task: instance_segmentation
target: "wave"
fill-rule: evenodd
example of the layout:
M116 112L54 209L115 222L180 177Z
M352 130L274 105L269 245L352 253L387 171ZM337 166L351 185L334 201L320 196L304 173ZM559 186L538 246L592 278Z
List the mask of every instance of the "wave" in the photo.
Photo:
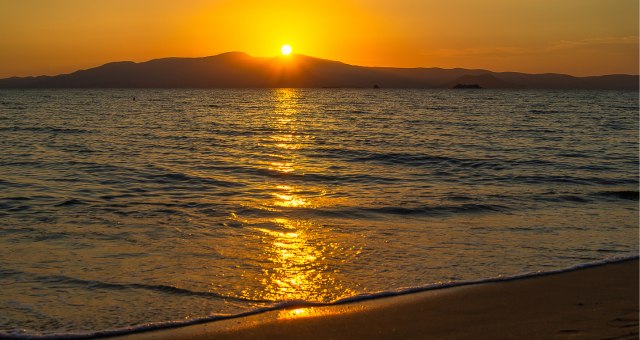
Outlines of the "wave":
M79 199L68 199L66 200L61 202L54 205L54 206L59 207L66 207L70 206L83 205L87 204L87 203Z
M618 191L604 191L597 193L597 195L605 197L615 198L617 199L628 200L638 201L639 199L639 191L627 190L622 190Z
M43 127L39 127L35 126L31 127L11 126L13 127L0 127L0 131L15 132L21 131L41 133L52 133L73 134L81 134L90 133L90 130L70 128Z
M379 214L400 215L422 215L427 216L447 214L473 213L494 212L505 212L510 210L508 207L499 205L483 204L461 204L463 205L447 206L426 206L410 208L404 207L396 207L392 206L388 207L370 208L357 208L352 210L357 211L361 211Z
M267 169L259 167L236 165L234 166L217 167L216 170L229 172L236 175L240 174L244 174L270 178L291 180L292 181L328 183L389 183L398 182L398 178L387 176L383 176L361 173L348 173L337 175L329 173L302 173L282 172L277 170Z
M622 200L639 201L639 192L634 190L612 190L610 191L598 191L589 193L577 194L563 194L559 195L554 193L548 193L541 195L532 196L531 198L538 201L553 202L588 203L604 199L611 200ZM522 197L525 198L529 197Z
M0 270L0 274L4 276L18 276L39 282L46 283L60 283L78 286L82 286L88 289L97 289L124 290L133 289L151 291L167 294L186 296L213 298L242 302L259 303L274 303L275 301L269 300L251 299L231 296L209 291L195 291L183 288L173 286L137 283L119 283L107 282L96 280L88 280L71 277L63 275L40 275L13 270Z
M204 186L231 187L244 187L243 183L239 181L234 182L221 180L210 177L206 177L195 174L190 174L161 167L148 165L144 168L114 164L87 161L67 160L59 162L44 163L41 161L18 161L5 163L6 165L19 166L44 167L67 170L71 167L78 171L95 174L99 179L91 184L109 185L116 184L120 184L125 181L130 182L136 182L142 184L161 184L165 185L180 184L187 184ZM15 184L0 180L0 185ZM68 181L80 181L77 179L73 178Z
M388 297L398 296L422 292L479 284L504 282L558 274L609 264L638 260L639 256L635 254L630 256L614 257L594 262L582 263L569 267L557 270L528 272L509 276L501 276L465 281L453 281L442 283L437 283L420 286L402 288L395 290L356 295L326 303L298 300L277 302L271 306L254 309L241 313L229 315L214 315L186 320L179 320L160 322L153 322L124 328L104 330L89 332L75 332L48 334L25 334L26 331L0 332L0 337L10 339L45 339L49 340L58 339L88 339L92 338L120 336L158 330L168 329L244 317L273 311L297 308L334 306ZM78 280L82 282L94 282L92 281Z
M278 207L278 209L264 209L253 207L243 207L237 210L237 213L244 216L277 217L282 215L282 212L287 212L288 216L292 216L297 213L305 215L321 216L326 217L351 219L370 218L376 219L382 216L410 216L419 217L440 216L462 214L476 214L502 212L503 213L512 211L511 207L493 204L479 204L467 203L469 204L406 207L398 206L370 207L337 207L311 208L289 207Z
M561 113L560 111L556 110L544 110L536 109L533 109L529 110L529 113L538 114L554 114Z
M331 148L321 148L311 155L312 157L334 159L341 159L347 162L372 162L387 165L397 165L413 167L426 166L435 166L468 169L511 170L518 168L558 167L562 168L583 169L579 164L564 164L561 159L521 159L493 157L488 158L482 157L457 157L419 153L397 152L378 152L362 150ZM585 158L589 155L574 153L576 154L561 154L557 156ZM589 165L583 168L589 170L600 170L604 168L609 169L608 167L596 167Z
M338 149L322 149L323 153L322 156L329 158L340 158L344 159L348 162L373 162L391 165L416 166L435 165L447 165L459 167L478 168L486 168L494 170L503 170L507 164L505 160L487 159L462 159L444 156L438 156L416 153L388 152L370 152L362 150Z
M587 203L592 201L592 200L586 197L575 195L560 195L560 196L548 198L543 200L550 202L563 202L582 203Z
M551 183L571 184L590 185L638 185L638 179L622 178L609 178L587 177L583 177L555 175L548 175L544 176L540 175L516 175L514 176L503 176L494 178L495 180L511 182L516 182L532 184Z
M197 184L202 184L219 186L226 187L240 187L244 185L237 182L222 181L211 178L202 177L194 175L188 175L184 173L173 173L172 172L159 174L147 175L145 176L155 183L164 184L182 183Z

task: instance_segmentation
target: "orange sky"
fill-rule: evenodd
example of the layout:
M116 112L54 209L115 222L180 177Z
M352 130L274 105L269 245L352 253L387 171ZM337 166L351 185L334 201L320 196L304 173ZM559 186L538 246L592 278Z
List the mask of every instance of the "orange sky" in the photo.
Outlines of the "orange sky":
M230 51L243 51L255 56L275 56L283 43L290 43L295 52L365 66L484 68L497 71L554 72L582 75L621 73L638 74L638 0L458 0L445 2L440 0L331 0L316 1L288 0L181 0L0 0L0 77L64 73L121 60L144 61L168 56L193 57L212 55Z

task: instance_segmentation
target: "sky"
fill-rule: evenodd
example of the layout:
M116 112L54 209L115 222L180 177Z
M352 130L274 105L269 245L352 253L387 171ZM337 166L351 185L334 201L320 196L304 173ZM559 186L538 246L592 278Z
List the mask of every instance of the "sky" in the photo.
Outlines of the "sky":
M202 57L230 51L242 51L257 57L278 56L282 44L291 44L293 52L365 66L469 68L536 73L554 72L582 76L620 73L639 74L639 5L637 0L343 0L256 0L18 0L0 0L0 77L60 74L102 65L107 62L129 60L138 62L165 57Z

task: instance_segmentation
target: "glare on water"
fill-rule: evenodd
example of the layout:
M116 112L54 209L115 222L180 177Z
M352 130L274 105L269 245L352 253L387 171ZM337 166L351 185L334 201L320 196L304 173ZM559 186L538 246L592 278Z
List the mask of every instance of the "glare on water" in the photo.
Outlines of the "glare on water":
M327 302L346 297L413 286L561 268L585 262L637 252L638 214L638 95L634 92L600 91L478 91L346 89L168 90L62 90L0 91L0 279L1 330L16 329L45 332L85 331L241 312L290 300Z

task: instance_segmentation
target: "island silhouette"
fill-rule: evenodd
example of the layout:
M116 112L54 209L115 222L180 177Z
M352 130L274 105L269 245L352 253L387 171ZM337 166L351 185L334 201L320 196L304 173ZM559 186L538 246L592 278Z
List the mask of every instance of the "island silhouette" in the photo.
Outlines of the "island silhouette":
M228 52L219 55L197 58L166 58L137 63L129 61L109 63L98 67L55 76L19 77L0 79L0 88L268 88L277 87L312 88L453 88L458 84L473 84L485 89L606 89L637 90L639 86L639 76L622 74L582 77L551 73L541 74L531 74L515 72L496 72L479 69L468 69L369 67L351 65L340 62L301 55L294 55L269 58L254 57L242 52Z

